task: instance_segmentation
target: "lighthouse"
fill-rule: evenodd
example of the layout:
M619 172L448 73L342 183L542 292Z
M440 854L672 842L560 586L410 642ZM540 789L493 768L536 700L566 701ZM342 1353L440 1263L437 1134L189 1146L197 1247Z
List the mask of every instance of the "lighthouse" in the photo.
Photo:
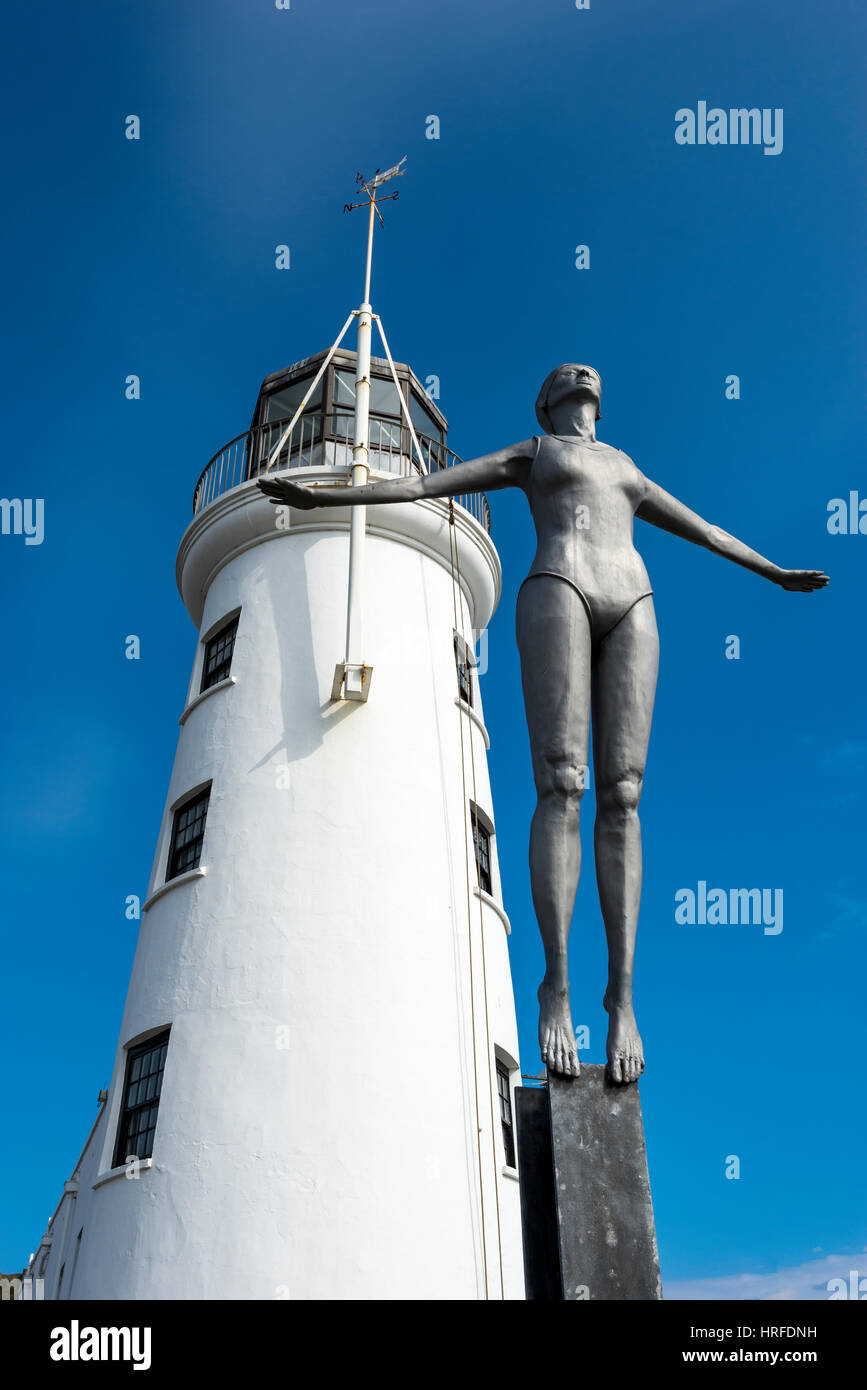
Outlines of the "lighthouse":
M502 577L484 495L299 512L269 504L256 483L265 470L332 486L460 465L447 443L447 421L408 364L370 353L369 272L353 350L338 343L264 379L249 428L212 457L194 487L193 516L179 539L177 586L195 630L189 680L112 1074L98 1117L31 1266L50 1299L521 1299L525 1294L513 1105L520 1067L484 713L475 649L497 605Z

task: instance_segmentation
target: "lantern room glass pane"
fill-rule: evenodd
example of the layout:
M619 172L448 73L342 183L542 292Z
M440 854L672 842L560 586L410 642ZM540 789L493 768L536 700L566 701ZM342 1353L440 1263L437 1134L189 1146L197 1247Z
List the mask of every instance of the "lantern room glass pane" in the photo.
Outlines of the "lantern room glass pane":
M308 375L271 394L266 398L265 405L264 421L287 420L292 418L311 382L313 375ZM321 379L305 408L305 414L312 413L320 409L322 402L322 381Z
M397 389L392 379L372 376L370 387L370 415L384 415L399 418L402 413ZM336 370L334 378L334 405L341 410L354 411L356 394L354 374L343 370Z
M436 441L441 443L442 435L440 427L434 418L424 406L414 392L410 395L410 416L416 431Z
M334 374L333 397L334 405L342 410L353 410L355 402L355 382L354 375L342 370L336 370Z
M395 416L399 418L402 412L397 388L393 380L376 377L372 377L371 381L370 404L371 413Z

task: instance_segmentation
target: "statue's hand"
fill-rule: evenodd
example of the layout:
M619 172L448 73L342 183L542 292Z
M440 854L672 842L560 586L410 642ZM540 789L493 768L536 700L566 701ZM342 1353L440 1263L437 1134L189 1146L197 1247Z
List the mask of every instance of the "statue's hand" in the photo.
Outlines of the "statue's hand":
M783 588L791 591L808 592L825 587L829 581L828 577L823 571L805 570L783 570L775 581Z
M258 486L263 493L270 501L300 509L310 510L321 504L316 499L315 491L309 488L280 477L263 476L258 479Z

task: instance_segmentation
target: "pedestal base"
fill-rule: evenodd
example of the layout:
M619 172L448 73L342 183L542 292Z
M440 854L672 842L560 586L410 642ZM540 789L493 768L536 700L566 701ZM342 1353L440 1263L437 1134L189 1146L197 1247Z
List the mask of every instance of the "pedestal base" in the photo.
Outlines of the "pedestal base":
M529 1299L606 1300L659 1300L662 1292L638 1084L618 1085L609 1082L604 1066L583 1064L579 1078L566 1078L549 1074L547 1089L519 1091L516 1112L522 1195L527 1293ZM559 1270L554 1269L551 1232L556 1231Z

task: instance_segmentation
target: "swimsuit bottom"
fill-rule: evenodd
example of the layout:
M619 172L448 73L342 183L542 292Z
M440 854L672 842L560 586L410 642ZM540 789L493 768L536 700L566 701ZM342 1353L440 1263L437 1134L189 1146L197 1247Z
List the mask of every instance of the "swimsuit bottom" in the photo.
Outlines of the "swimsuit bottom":
M569 585L579 596L587 614L592 642L598 642L608 635L641 599L652 596L653 590L646 591L629 600L611 600L589 597L570 579L554 571L539 570L533 572L526 577L519 590L519 595L525 584L533 579L543 577L554 577Z

